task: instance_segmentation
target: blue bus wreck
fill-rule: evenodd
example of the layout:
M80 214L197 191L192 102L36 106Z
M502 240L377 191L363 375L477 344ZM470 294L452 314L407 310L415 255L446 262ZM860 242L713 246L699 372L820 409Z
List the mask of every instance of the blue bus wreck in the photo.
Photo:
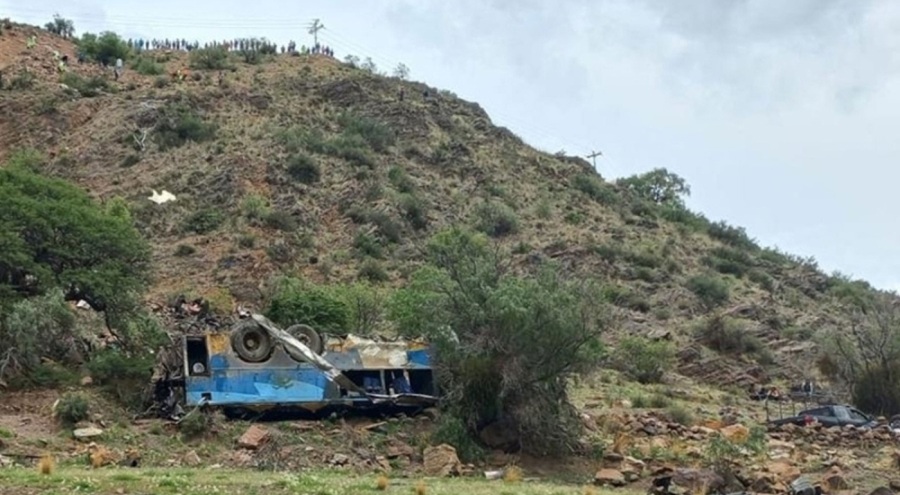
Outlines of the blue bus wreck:
M241 321L231 331L184 337L183 351L185 403L189 406L206 405L220 407L231 413L259 412L292 410L313 413L342 408L382 410L396 408L424 408L436 404L437 398L431 365L431 350L425 343L402 341L381 342L349 335L342 338L324 337L307 325L294 325L284 331L259 314Z

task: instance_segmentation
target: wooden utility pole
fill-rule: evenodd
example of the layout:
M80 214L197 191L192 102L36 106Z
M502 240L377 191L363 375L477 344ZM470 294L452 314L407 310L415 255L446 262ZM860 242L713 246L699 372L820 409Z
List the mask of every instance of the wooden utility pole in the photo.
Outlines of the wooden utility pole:
M324 29L325 25L321 24L320 19L315 19L309 26L309 30L308 32L314 36L314 41L315 45L318 45L317 34L319 30Z
M602 156L602 152L594 151L591 152L593 153L586 155L586 158L588 158L592 160L593 167L596 169L596 157L601 156Z

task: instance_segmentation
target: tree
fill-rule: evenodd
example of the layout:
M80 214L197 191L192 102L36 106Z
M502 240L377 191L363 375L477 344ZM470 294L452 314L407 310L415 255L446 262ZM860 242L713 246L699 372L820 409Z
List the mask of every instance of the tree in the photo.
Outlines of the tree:
M596 362L600 348L599 338L603 323L603 312L592 284L564 280L552 266L532 276L515 276L506 271L507 257L483 235L452 228L435 236L428 244L429 265L419 270L409 285L395 294L389 304L389 314L402 334L425 334L435 345L435 369L448 414L461 419L472 434L488 425L501 424L518 438L519 446L526 452L537 454L572 452L581 425L567 397L566 378Z
M410 73L410 69L405 64L399 63L395 68L393 72L393 76L402 80L408 79Z
M374 61L370 57L366 57L361 66L359 67L362 69L373 74L377 74L378 72L377 66Z
M617 182L639 197L659 205L683 206L683 197L690 195L690 187L683 178L662 168L658 168L649 172L623 179Z
M854 404L866 411L877 414L891 415L900 413L900 300L893 294L879 294L866 300L854 300L849 307L853 315L852 322L848 328L832 330L825 338L819 364L821 371L845 385L853 395Z
M349 54L345 56L344 61L345 63L354 68L355 68L359 67L360 63L360 59L359 57L354 55Z
M64 38L70 38L74 36L75 30L73 21L63 18L59 14L55 14L52 21L45 24L45 29Z
M0 255L0 307L27 298L43 294L54 287L62 290L67 300L86 300L94 309L105 312L108 326L123 324L123 318L135 310L138 297L146 285L149 265L149 247L139 235L118 200L107 211L76 187L62 180L43 177L32 169L37 158L35 154L18 154L0 172Z
M92 33L85 33L77 43L79 47L84 53L87 58L98 61L105 65L111 65L118 59L126 60L130 54L130 49L126 41L113 32L102 32L99 36Z

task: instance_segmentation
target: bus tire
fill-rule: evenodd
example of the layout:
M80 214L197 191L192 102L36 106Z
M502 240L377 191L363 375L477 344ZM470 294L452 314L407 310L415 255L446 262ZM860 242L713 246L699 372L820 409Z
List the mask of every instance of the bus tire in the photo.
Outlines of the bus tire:
M311 349L315 354L322 354L324 351L324 341L321 336L316 330L309 326L304 324L298 324L288 327L286 330L289 334Z
M232 347L234 351L243 361L256 363L267 360L271 355L274 348L274 343L270 334L262 327L253 321L245 321L238 324L232 333L231 340Z

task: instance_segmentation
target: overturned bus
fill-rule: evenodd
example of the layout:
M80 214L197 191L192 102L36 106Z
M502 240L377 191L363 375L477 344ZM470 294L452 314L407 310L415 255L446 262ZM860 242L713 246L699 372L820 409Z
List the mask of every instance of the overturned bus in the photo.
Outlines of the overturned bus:
M251 318L243 319L229 331L195 336L185 336L183 341L184 395L187 406L207 405L221 407L230 415L285 410L315 413L344 408L385 410L393 408L414 409L432 406L437 402L437 393L431 367L431 349L424 343L412 341L378 341L350 335L343 337L325 336L306 325L295 325L283 330L261 315L254 314Z

